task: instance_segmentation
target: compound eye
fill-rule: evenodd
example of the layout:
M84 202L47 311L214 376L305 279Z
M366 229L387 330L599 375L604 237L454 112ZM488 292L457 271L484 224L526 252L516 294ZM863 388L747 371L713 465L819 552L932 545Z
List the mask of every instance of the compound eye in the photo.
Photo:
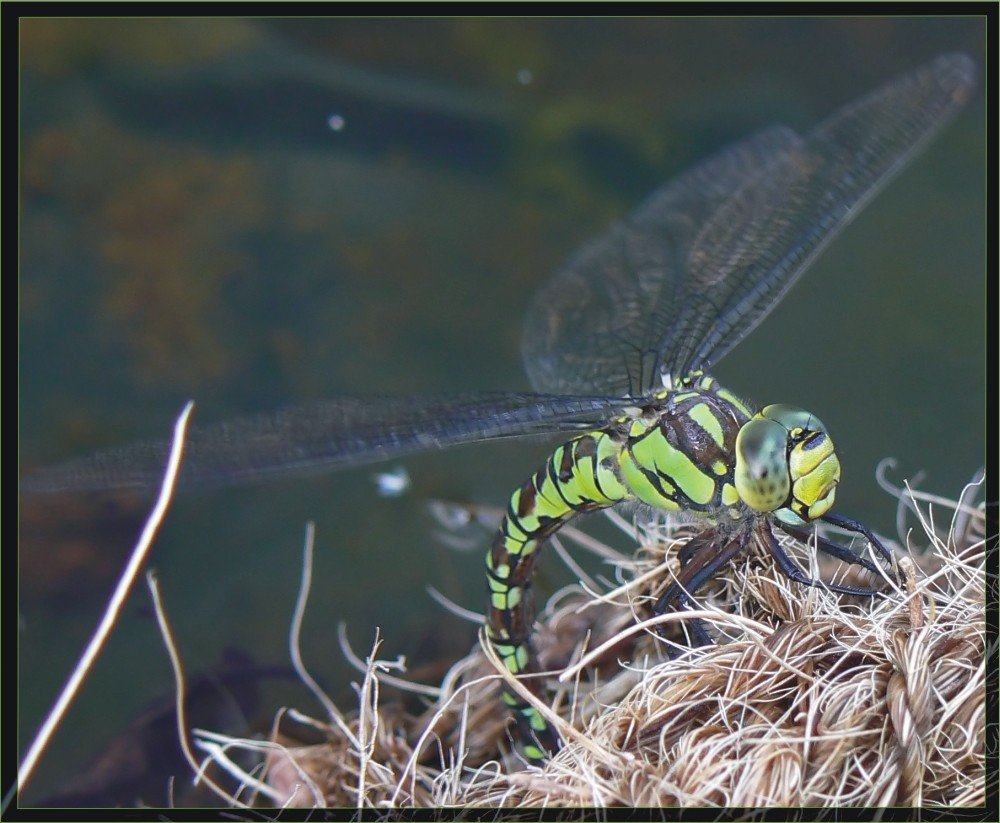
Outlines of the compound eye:
M826 427L819 418L807 411L800 408L784 404L774 404L766 407L760 412L760 416L766 419L772 420L782 425L785 429L790 439L800 439L810 432L827 432Z
M831 439L822 421L810 413L792 406L782 405L767 406L760 415L785 427L787 434L787 467L791 482L791 496L785 507L804 522L819 518L832 508L840 478L840 465Z
M736 463L734 475L735 486L740 497L749 507L761 512L772 512L786 504L791 490L787 458L788 429L779 422L762 417L755 417L741 428L736 438Z

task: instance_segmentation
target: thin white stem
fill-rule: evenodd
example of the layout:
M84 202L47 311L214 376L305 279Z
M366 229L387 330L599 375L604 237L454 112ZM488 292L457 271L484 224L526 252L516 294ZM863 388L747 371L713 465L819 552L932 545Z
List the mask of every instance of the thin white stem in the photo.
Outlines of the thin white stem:
M170 504L180 466L188 420L194 405L190 400L182 410L175 424L171 449L164 477L156 503L146 522L140 537L109 601L101 621L24 757L18 770L18 782L21 790L27 784L41 756L110 634L128 594L131 589ZM5 810L10 798L9 792L3 804Z

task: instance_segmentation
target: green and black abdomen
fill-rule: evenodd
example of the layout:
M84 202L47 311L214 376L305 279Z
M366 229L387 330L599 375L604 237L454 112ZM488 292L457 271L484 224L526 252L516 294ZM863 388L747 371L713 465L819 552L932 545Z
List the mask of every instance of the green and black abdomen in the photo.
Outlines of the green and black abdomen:
M577 514L611 506L626 500L637 500L662 509L709 515L739 503L734 484L734 452L739 430L751 415L746 406L707 377L701 377L692 385L655 395L600 430L575 437L557 448L539 471L515 491L487 557L489 597L486 630L490 642L510 672L517 675L534 671L530 642L534 613L531 582L538 549L544 540ZM513 694L505 693L505 701L517 712L528 758L541 761L559 743L538 712ZM538 695L541 691L536 682L524 681Z

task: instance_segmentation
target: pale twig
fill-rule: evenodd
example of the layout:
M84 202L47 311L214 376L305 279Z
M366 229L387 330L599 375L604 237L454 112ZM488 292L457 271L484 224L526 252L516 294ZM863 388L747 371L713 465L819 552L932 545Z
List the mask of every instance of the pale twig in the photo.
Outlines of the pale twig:
M368 794L369 771L375 773L374 779L382 785L392 779L393 770L391 766L380 762L374 759L381 724L380 705L380 679L375 672L392 668L404 668L400 659L394 665L377 659L382 642L380 629L376 629L371 651L365 662L365 671L361 686L357 690L359 701L358 732L359 745L358 750L359 760L358 783L356 795L357 809L364 808ZM346 637L341 637L341 642L346 642Z
M426 589L431 598L450 613L463 620L477 625L482 624L485 618L482 612L477 612L466 608L458 604L446 596L435 587L428 585Z
M314 807L324 806L324 799L321 791L312 778L298 763L287 747L277 742L236 738L202 729L194 729L195 744L209 756L207 762L213 762L243 784L241 788L249 788L267 797L273 802L281 806L287 806L294 797L299 785L291 795L285 795L264 781L250 774L230 758L228 754L229 749L267 754L279 753L284 757L295 771L303 786L311 792Z
M235 794L240 794L244 788L249 788L278 805L284 802L285 798L268 784L249 774L229 757L227 749L233 747L244 749L244 741L215 734L210 739L204 731L195 729L195 744L206 756L206 763L212 763L240 782L241 786ZM233 796L229 798L229 802L244 805Z
M401 655L393 662L376 659L372 656L363 661L353 650L346 635L346 624L341 621L338 625L338 640L342 653L349 664L363 675L367 675L372 666L381 670L379 681L407 692L424 695L436 699L441 696L441 688L424 684L417 683L389 674L389 670L406 671L406 657ZM381 642L377 633L375 643L380 646Z
M182 410L175 424L170 452L159 494L136 545L110 599L96 630L32 743L19 768L18 781L21 790L27 784L40 757L62 719L110 634L170 504L180 466L188 420L194 405L190 400ZM11 796L9 792L2 803L5 810Z
M450 769L461 775L465 756L469 716L469 692L492 676L487 675L462 685L452 692L442 686L440 701L433 715L415 742L411 753L399 776L397 788L392 797L392 805L396 805L406 776L410 774L411 792L415 794L418 762L425 747L433 737L437 736L434 730L438 720L445 716L451 708L452 704L462 697L462 707L459 713L458 726L458 739L456 745L450 751L452 761Z
M354 743L358 743L338 708L306 669L302 659L300 643L301 629L311 587L315 526L310 521L306 527L306 532L303 549L303 558L302 573L299 591L297 595L289 635L289 648L292 665L298 676L325 709L331 721Z
M709 620L741 626L747 631L748 635L756 635L759 641L773 632L771 628L759 622L737 614L731 614L715 609L698 610L690 609L679 612L670 612L647 619L624 628L600 645L590 650L577 661L560 672L558 676L559 682L567 682L605 653L633 635L642 633L662 624L695 620Z
M567 550L558 536L554 535L549 541L553 551L576 578L580 580L585 589L597 590L597 585L590 575L588 575Z
M178 736L182 751L196 778L195 783L201 780L216 794L223 800L241 805L224 789L204 774L204 764L199 763L191 749L187 734L187 726L185 704L185 687L183 666L161 598L157 579L154 572L148 571L145 577L152 597L156 618L169 658L175 681L175 706Z

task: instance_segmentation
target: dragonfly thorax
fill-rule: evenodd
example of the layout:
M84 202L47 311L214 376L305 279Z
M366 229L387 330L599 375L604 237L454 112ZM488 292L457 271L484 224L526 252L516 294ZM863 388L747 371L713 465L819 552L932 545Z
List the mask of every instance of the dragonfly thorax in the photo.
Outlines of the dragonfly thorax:
M755 415L745 404L720 386L713 378L698 374L675 389L655 393L597 436L615 441L610 449L597 448L606 458L602 484L616 499L633 499L660 509L698 514L718 522L752 519L770 512L787 524L800 525L823 516L832 507L840 474L840 464L824 424L810 412L788 405L769 405Z
M616 442L615 459L608 462L622 488L621 498L634 500L668 511L692 513L718 520L742 519L749 512L741 503L735 480L738 432L752 419L752 412L743 402L721 387L713 378L699 374L676 384L677 388L657 392L605 430L604 435Z

